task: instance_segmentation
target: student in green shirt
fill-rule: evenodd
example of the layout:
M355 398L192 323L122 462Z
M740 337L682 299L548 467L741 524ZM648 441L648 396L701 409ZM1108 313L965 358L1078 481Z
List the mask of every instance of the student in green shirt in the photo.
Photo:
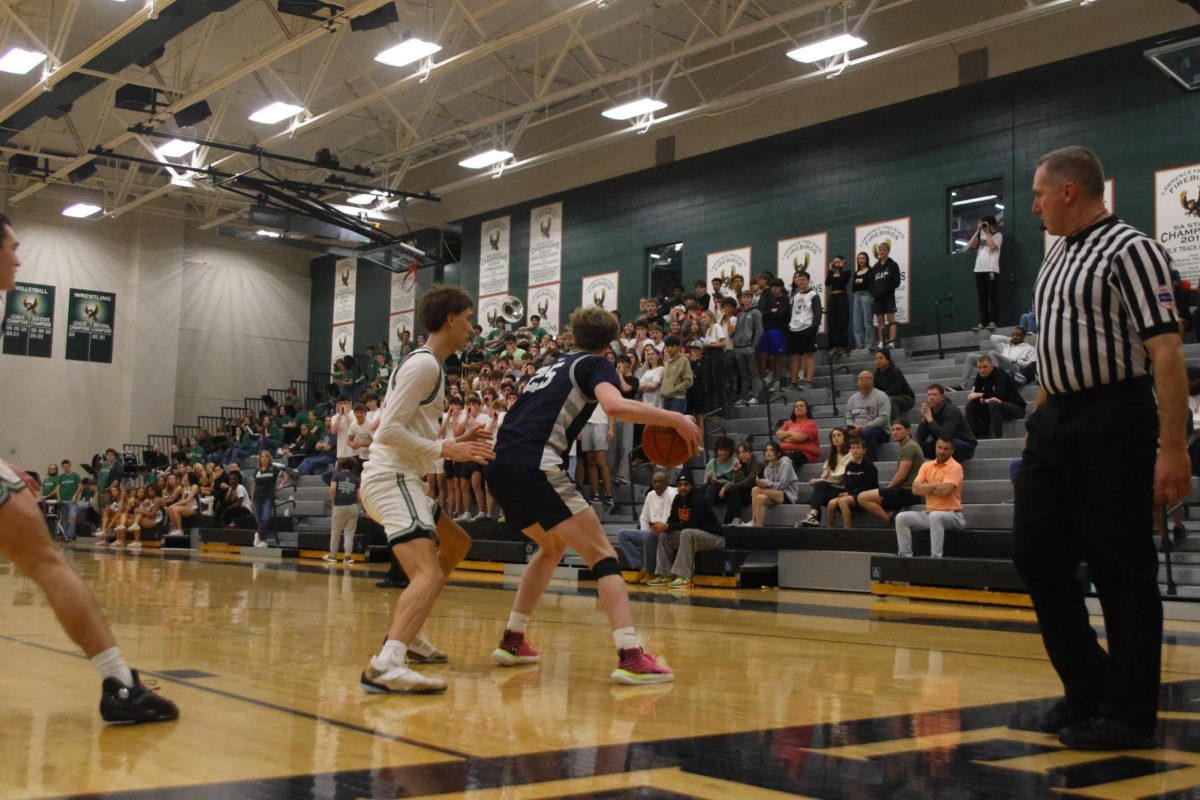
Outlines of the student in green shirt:
M60 504L60 520L64 521L64 534L68 540L75 539L75 525L77 516L87 507L86 499L91 497L89 493L86 497L82 490L83 482L81 476L73 470L72 463L68 460L62 460L59 473L57 489L57 493Z
M71 502L75 500L75 496L81 484L82 480L81 476L77 473L73 471L72 464L69 460L63 460L59 471L58 484L58 499L63 502Z
M857 503L862 508L873 516L890 523L896 513L910 506L923 505L924 499L915 495L911 489L921 465L925 459L920 447L911 436L911 426L906 420L898 419L891 426L892 438L900 447L896 473L885 487L860 493Z
M198 464L203 463L205 453L203 448L199 443L197 437L191 437L189 441L190 448L187 453L190 464Z
M540 344L543 338L548 335L548 331L540 326L540 317L535 314L529 316L529 325L527 330L533 337L533 342Z
M52 463L48 466L46 474L42 480L42 497L46 499L58 499L57 491L58 487L58 465Z

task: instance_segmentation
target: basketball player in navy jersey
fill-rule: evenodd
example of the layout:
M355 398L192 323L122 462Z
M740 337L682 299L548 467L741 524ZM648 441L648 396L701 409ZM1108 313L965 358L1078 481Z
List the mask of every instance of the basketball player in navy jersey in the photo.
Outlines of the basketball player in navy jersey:
M393 621L380 654L372 657L360 680L365 691L379 693L438 693L446 690L446 682L411 670L408 663L444 663L448 659L419 633L452 571L468 552L471 540L463 529L442 512L435 500L428 496L424 480L439 459L484 464L494 456L484 427L470 426L459 439L438 439L439 418L443 411L445 379L442 363L471 340L473 301L463 289L453 286L434 286L421 297L418 314L429 335L426 343L412 351L392 372L379 423L362 474L360 494L365 511L383 526L388 542L410 582L397 601Z
M147 689L140 681L137 671L128 667L96 600L51 538L35 498L40 486L31 477L0 460L0 553L34 581L45 593L60 623L72 641L82 649L103 678L100 714L108 722L133 723L175 720L179 710L172 702ZM20 264L17 254L19 243L8 216L0 213L0 291L15 289L15 273Z
M643 650L633 626L627 590L620 572L619 563L597 516L562 468L564 459L598 404L608 416L632 422L671 427L696 451L702 444L702 434L691 417L622 398L614 366L600 355L618 335L617 323L608 311L597 307L577 310L570 319L576 350L539 369L506 416L495 441L496 460L487 467L487 484L504 511L509 525L525 534L540 546L521 579L504 637L492 657L498 664L509 666L538 662L540 655L523 636L534 607L547 586L568 545L584 557L598 581L600 603L609 620L620 663L611 676L619 683L635 685L670 682L674 673Z

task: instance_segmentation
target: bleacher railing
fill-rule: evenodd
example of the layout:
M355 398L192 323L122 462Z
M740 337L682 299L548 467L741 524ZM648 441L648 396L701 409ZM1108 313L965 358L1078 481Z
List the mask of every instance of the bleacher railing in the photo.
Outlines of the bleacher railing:
M197 425L186 425L174 424L173 431L176 441L188 437L198 436L201 428Z

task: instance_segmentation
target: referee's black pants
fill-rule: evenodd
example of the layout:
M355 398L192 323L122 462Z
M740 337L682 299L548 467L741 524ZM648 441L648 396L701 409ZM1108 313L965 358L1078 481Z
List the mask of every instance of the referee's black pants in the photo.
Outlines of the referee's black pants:
M1073 713L1103 716L1121 721L1148 736L1154 733L1158 701L1162 630L1162 607L1157 583L1158 561L1153 542L1153 478L1157 444L1157 409L1149 377L1049 399L1027 420L1028 441L1015 482L1014 562L1033 600L1046 650L1064 685L1066 697ZM1084 589L1074 576L1081 560L1086 560L1103 609L1109 652L1100 647L1084 603Z

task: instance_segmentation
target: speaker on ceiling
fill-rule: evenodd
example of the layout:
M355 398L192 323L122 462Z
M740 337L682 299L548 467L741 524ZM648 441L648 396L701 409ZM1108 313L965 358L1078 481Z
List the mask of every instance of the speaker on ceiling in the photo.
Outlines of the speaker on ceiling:
M355 17L350 20L350 27L352 31L361 31L377 29L399 22L399 15L395 3L391 2L373 11L361 16Z

